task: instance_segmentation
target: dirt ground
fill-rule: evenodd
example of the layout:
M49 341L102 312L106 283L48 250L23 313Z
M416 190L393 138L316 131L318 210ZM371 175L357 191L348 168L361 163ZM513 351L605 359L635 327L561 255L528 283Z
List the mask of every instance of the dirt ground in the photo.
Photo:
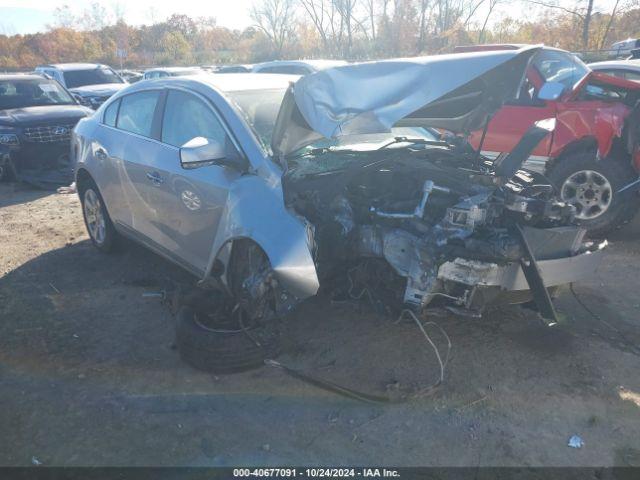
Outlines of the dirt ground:
M613 235L606 259L595 277L586 279L556 301L563 322L552 329L541 324L532 313L513 307L488 312L483 319L450 316L433 318L448 333L453 345L443 385L431 395L392 405L366 404L322 390L268 367L237 375L217 376L196 371L183 363L175 349L173 316L157 297L144 295L160 291L173 281L191 281L189 276L156 255L132 244L113 256L101 254L91 246L84 229L77 197L30 190L12 183L0 185L0 465L31 465L34 459L45 465L85 466L112 465L298 465L563 466L640 465L640 240L640 219ZM287 349L281 361L323 378L375 394L420 389L438 377L438 362L415 325L377 315L366 305L333 305L327 299L317 298L305 303L286 323ZM582 449L568 448L567 441L574 434L583 437ZM443 353L444 338L433 327L428 330Z

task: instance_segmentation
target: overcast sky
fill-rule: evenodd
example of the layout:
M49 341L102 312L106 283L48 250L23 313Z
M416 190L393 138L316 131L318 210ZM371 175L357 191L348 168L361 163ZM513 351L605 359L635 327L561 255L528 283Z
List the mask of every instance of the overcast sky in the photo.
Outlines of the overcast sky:
M251 25L249 10L254 0L123 0L101 0L100 3L111 13L115 6L123 10L125 21L130 24L150 24L164 19L174 13L186 14L192 17L211 16L215 17L219 25L235 29L241 29ZM96 0L0 0L0 32L9 35L19 33L32 33L46 30L46 26L54 21L53 13L56 6L67 4L75 14L79 14ZM596 8L608 12L615 0L596 0ZM522 10L522 4L502 8L509 14L518 18ZM561 4L570 8L581 0L560 0ZM527 15L530 16L531 12L539 9L527 7Z

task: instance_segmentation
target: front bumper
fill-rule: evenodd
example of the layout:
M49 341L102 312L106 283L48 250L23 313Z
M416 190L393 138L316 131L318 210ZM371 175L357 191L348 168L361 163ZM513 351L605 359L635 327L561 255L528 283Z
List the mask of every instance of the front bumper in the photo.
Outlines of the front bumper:
M532 300L532 294L519 262L511 262L503 265L460 258L443 263L439 268L437 277L445 286L461 288L467 293L464 297L465 307L472 309L478 309L489 305L523 303ZM536 261L545 287L553 292L558 287L591 277L600 264L607 242L605 241L597 245L593 245L589 250L574 256Z

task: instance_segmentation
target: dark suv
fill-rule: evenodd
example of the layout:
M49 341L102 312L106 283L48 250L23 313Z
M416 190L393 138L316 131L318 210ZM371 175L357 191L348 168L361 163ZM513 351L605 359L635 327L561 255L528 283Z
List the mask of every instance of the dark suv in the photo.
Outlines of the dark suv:
M37 75L0 75L0 179L14 178L43 187L49 187L71 183L73 173L69 163L70 136L73 129L80 119L92 114L92 110L79 104L69 92L56 81Z

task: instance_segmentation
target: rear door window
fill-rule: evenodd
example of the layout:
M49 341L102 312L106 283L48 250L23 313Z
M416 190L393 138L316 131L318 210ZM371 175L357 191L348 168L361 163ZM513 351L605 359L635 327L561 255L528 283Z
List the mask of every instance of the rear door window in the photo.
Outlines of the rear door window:
M120 108L117 118L117 128L148 137L151 137L153 119L157 103L160 95L159 91L145 91L128 95L121 98Z

